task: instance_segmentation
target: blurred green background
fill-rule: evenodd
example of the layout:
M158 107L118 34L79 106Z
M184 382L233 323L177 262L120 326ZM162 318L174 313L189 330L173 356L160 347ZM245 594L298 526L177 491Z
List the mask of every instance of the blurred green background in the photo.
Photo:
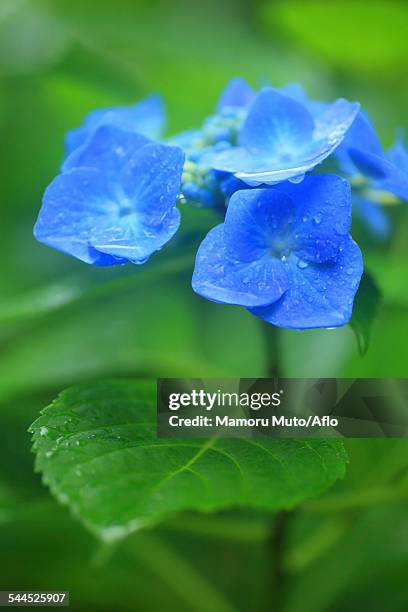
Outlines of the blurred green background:
M370 113L386 146L391 145L397 126L408 127L408 3L393 1L262 1L230 0L182 1L138 0L1 0L0 11L1 246L0 277L0 553L3 564L0 589L69 589L74 610L255 610L268 608L268 533L273 518L232 512L213 517L183 516L154 531L135 535L116 550L103 549L50 497L34 474L27 427L56 393L72 383L115 375L258 377L267 374L266 353L259 322L244 310L206 302L191 292L191 242L197 245L216 220L209 211L183 211L184 234L142 268L94 269L35 242L31 234L44 189L59 169L65 131L80 124L85 112L101 106L131 103L153 91L163 95L168 113L168 134L197 125L212 111L221 88L234 75L246 77L251 84L301 82L312 97L358 99ZM288 612L355 610L408 610L408 529L406 514L408 451L406 441L348 441L351 458L348 477L319 502L311 503L291 518L290 541L284 556L282 609ZM374 244L357 224L352 232L362 247L366 264L384 294L366 355L360 356L351 328L302 332L283 331L279 340L282 373L286 376L405 377L408 372L408 208L404 205L391 210L395 228L386 244Z

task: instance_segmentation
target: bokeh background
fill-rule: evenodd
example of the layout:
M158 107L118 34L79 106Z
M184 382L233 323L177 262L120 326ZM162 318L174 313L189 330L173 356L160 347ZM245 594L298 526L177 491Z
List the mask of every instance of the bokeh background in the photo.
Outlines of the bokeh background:
M215 516L188 515L176 518L158 529L136 535L116 549L103 548L49 496L34 473L27 427L57 392L73 383L110 376L261 376L267 373L267 351L258 321L242 309L212 304L194 295L190 288L192 244L197 245L216 219L210 211L183 211L185 234L141 268L95 269L36 243L31 234L44 189L56 173L63 155L64 132L80 124L85 112L101 106L131 103L152 92L163 94L168 112L168 134L197 125L212 111L221 88L234 75L246 77L251 84L301 82L312 97L358 99L370 113L386 147L393 142L396 126L408 128L408 2L387 0L310 1L234 0L179 1L163 0L2 0L0 7L1 256L0 261L0 521L1 589L69 589L74 610L272 610L279 597L284 612L314 612L356 609L375 612L408 610L408 526L406 522L408 449L406 441L349 441L350 464L348 477L319 502L311 502L293 516L284 556L280 594L270 593L268 536L274 517L231 512ZM285 376L406 377L408 372L408 207L401 204L390 212L394 225L390 238L379 245L356 223L353 232L383 296L372 329L368 352L360 356L353 331L348 327L331 331L281 332L279 339L280 369Z

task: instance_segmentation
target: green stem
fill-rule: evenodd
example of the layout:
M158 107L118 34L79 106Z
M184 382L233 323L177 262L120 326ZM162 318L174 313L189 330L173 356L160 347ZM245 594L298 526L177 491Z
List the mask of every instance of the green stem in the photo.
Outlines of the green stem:
M287 545L288 526L292 515L287 512L283 511L274 516L270 531L270 536L268 540L268 551L270 560L269 583L268 594L265 608L265 612L278 612L283 609L287 584L287 574L285 564L285 557ZM266 373L268 377L279 378L281 374L279 336L279 328L261 320L261 332L263 337L266 357Z
M268 579L269 581L268 590L264 608L265 612L279 612L283 609L286 597L287 587L287 569L285 561L286 555L288 530L292 515L290 512L282 511L275 516L268 541L268 549L270 570Z
M266 373L267 377L271 377L278 378L281 374L280 356L279 353L280 349L279 342L279 328L268 323L260 319L261 331L263 337L266 357Z

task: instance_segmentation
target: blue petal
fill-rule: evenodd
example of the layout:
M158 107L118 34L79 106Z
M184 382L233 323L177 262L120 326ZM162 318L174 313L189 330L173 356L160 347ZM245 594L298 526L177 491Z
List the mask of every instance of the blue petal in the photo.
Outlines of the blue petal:
M224 239L228 255L231 259L243 262L249 262L259 258L271 251L274 241L280 244L284 250L284 243L289 250L291 237L290 233L294 215L292 202L285 194L269 189L257 189L255 190L240 190L231 197L227 210L224 227Z
M353 162L359 171L371 178L375 187L384 190L389 191L403 200L408 201L408 174L396 166L385 158L363 151L352 149L349 153Z
M315 127L313 137L316 142L327 143L332 151L340 145L358 115L360 108L359 102L350 102L341 98L330 104L326 105L322 113L317 116L315 120Z
M251 169L236 171L236 176L251 185L262 184L271 184L299 176L311 170L324 161L339 146L358 113L359 103L351 103L340 98L332 104L327 106L322 114L317 117L314 125L313 138L294 143L292 151L288 150L287 159L280 158L265 157L257 162ZM259 168L262 163L264 168Z
M96 129L102 125L112 125L127 131L135 133L140 133L151 138L158 138L162 135L165 125L165 116L163 104L161 99L158 95L153 95L132 106L115 107L93 111L86 116L82 126L67 133L65 142L67 155L79 146L83 145Z
M361 110L360 111L346 135L343 141L336 151L336 157L339 161L343 170L350 174L356 173L356 168L350 157L350 150L356 149L376 155L380 157L384 157L384 152L380 141L377 136L367 113Z
M195 292L209 300L217 302L251 307L270 304L280 298L288 286L286 274L282 262L269 256L265 256L258 260L250 262L242 262L231 260L227 254L224 242L224 227L222 223L210 231L200 246L197 255L192 282L192 286Z
M243 189L247 189L249 187L242 181L241 181L231 174L219 172L215 171L215 175L219 182L220 189L225 198L230 198L235 192Z
M303 260L319 263L336 259L344 237L350 232L352 214L351 195L350 185L347 181L335 175L321 175L307 176L301 184L297 185L286 182L280 184L275 188L289 196L295 204L295 219L293 225L293 235L292 250Z
M391 223L390 219L382 207L362 197L355 196L353 199L353 211L358 218L365 224L372 237L379 241L383 241L387 239L391 232Z
M326 107L323 113L314 121L311 115L303 106L271 89L266 89L259 94L252 106L241 133L240 147L231 147L219 152L213 151L203 157L203 163L218 170L234 173L236 177L250 185L273 184L286 180L301 180L303 175L321 163L338 147L355 118L359 108L358 103L351 103L341 99Z
M310 264L306 267L300 266L297 258L293 255L286 261L286 270L289 280L289 288L278 302L268 307L251 309L252 313L270 323L280 327L298 329L337 327L345 324L350 320L354 297L359 285L363 269L363 264L360 250L351 238L347 237L344 242L340 256L336 263Z
M292 82L286 84L279 88L279 89L284 95L288 96L304 105L309 101L309 99L302 85L296 82Z
M326 102L319 101L310 99L301 85L297 83L288 83L283 86L279 89L281 92L302 104L306 107L313 116L317 116L325 110L329 104Z
M72 170L57 176L47 189L44 195L43 202L34 230L35 238L45 244L75 257L87 263L95 265L114 265L125 261L99 252L92 246L92 233L100 221L111 215L115 208L110 199L106 177L97 169L81 168Z
M66 159L62 167L62 171L66 171L75 167L91 167L98 168L108 175L116 176L127 160L132 156L142 147L151 142L148 138L140 134L129 133L110 125L105 125L98 128L91 136L86 143L73 151Z
M262 169L264 165L263 158L256 160L249 151L242 147L238 147L228 146L221 150L216 150L212 148L204 152L201 159L201 163L205 167L213 168L221 172L232 173L238 173L242 169L258 165Z
M139 217L145 224L152 226L159 226L166 221L166 215L174 209L179 191L184 162L184 153L180 148L156 143L152 143L144 147L133 156L124 168L120 178L120 183L126 196L135 207Z
M271 88L264 88L256 97L250 108L239 137L239 144L252 154L280 158L287 153L292 154L299 144L311 139L313 130L313 118L303 105Z
M180 188L184 159L184 155L181 148L152 143L139 150L128 162L122 171L116 190L116 197L120 207L114 223L109 223L99 226L93 237L93 244L98 251L118 257L122 257L134 263L143 263L156 251L161 249L175 234L180 224L180 214L176 206L176 200Z
M402 143L397 143L387 151L387 159L401 171L408 174L408 153Z
M106 217L93 229L91 239L93 245L99 252L137 264L145 263L151 255L162 248L176 233L180 224L180 213L175 207L167 214L160 227L153 227L141 220L136 213L126 215L110 221Z
M46 191L35 231L36 239L87 262L97 265L111 265L127 261L142 263L163 246L177 231L181 216L176 207L176 200L180 185L184 156L180 148L152 143L136 151L116 176L96 168L79 167L67 171L57 177Z
M304 173L313 168L320 162L319 159L312 159L300 162L296 159L285 160L266 158L260 155L254 155L246 149L242 147L228 147L223 150L217 151L213 150L208 152L203 155L201 162L204 166L210 167L223 172L234 173L237 178L250 186L256 186L264 184L273 185L282 181L295 179L304 175Z
M392 172L392 165L383 156L379 156L362 149L353 148L348 151L350 159L353 163L355 168L364 175L374 180L382 180L386 178L390 171Z
M253 90L243 78L237 77L229 82L219 97L217 105L217 111L220 112L225 107L247 107L252 101L255 96L255 94Z

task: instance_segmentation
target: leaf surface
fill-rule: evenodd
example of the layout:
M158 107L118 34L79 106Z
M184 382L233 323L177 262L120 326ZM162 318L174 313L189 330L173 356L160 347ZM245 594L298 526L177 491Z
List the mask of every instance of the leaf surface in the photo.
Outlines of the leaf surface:
M355 333L359 349L361 355L365 354L368 348L370 342L372 326L377 314L381 296L380 292L375 281L371 275L364 271L356 297L353 310L353 315L350 324Z
M115 540L141 527L155 523L176 512L189 509L206 512L236 506L267 510L289 509L303 500L320 494L345 473L346 455L340 440L253 439L156 439L155 382L122 380L79 386L65 391L48 407L32 426L34 449L37 453L36 466L56 497L63 503L68 504L75 514L93 531L105 540Z

